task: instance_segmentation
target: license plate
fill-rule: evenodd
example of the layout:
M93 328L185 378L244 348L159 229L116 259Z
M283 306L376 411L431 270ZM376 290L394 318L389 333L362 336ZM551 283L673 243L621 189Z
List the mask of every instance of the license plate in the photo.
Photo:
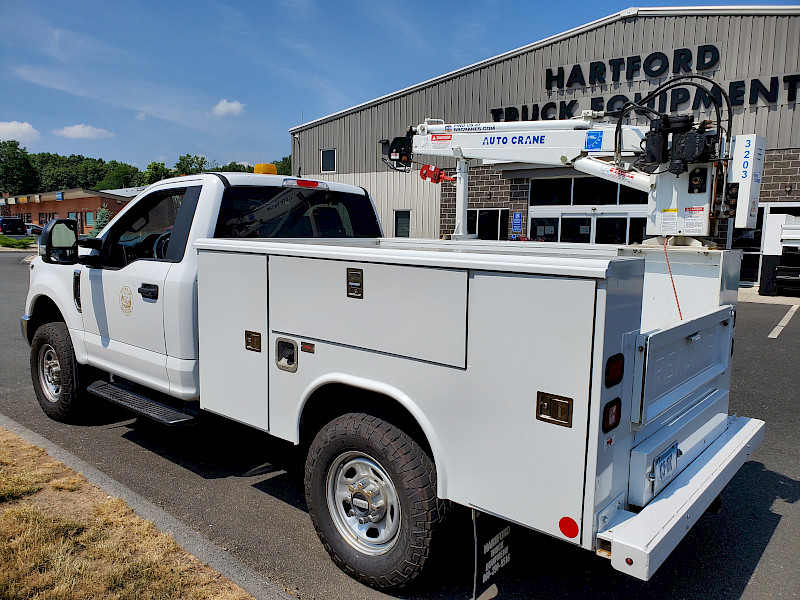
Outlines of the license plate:
M654 460L654 473L655 477L654 484L654 494L656 494L673 478L677 470L678 444L676 442Z

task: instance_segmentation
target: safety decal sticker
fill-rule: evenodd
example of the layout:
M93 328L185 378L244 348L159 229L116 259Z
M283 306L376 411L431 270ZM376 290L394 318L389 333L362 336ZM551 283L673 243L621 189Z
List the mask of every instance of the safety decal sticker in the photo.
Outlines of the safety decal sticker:
M602 150L603 135L604 131L587 131L585 143L585 150Z
M128 316L132 314L133 308L133 297L131 289L127 286L123 286L120 292L120 305L121 311L123 315Z

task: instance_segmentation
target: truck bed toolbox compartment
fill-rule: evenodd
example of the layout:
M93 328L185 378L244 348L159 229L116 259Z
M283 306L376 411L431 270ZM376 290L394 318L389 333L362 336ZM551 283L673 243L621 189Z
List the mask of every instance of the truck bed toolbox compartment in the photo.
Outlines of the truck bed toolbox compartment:
M399 265L313 259L283 256L269 256L269 311L270 329L288 336L298 336L460 368L466 368L467 310L468 271L455 269L427 268Z

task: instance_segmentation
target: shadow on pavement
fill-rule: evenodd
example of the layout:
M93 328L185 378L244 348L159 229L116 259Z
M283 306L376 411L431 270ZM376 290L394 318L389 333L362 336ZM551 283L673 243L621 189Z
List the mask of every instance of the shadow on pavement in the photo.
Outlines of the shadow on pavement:
M511 561L507 571L498 582L499 598L630 598L655 597L663 599L703 598L713 600L736 600L740 598L782 517L771 509L777 500L794 504L800 499L800 482L766 469L762 463L747 462L724 492L722 513L718 516L706 514L687 535L672 555L649 582L642 582L613 570L608 561L582 549L517 526ZM306 511L302 481L303 458L295 446L244 426L208 414L199 423L189 427L169 429L140 420L131 423L125 438L205 478L237 477L256 478L253 487L293 507ZM471 518L468 509L456 507L437 540L426 572L413 588L392 594L399 598L437 599L442 598L470 598L472 593L473 547Z

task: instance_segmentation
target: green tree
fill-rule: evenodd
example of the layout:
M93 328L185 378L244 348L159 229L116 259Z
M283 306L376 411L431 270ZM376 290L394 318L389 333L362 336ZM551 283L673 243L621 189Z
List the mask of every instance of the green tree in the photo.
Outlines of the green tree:
M277 169L277 174L282 175L292 175L291 162L291 156L285 156L279 161L275 161L274 163Z
M96 237L105 226L107 225L111 218L111 214L106 204L102 204L97 213L97 216L94 223L93 228L88 237Z
M204 157L195 155L187 155L181 155L175 165L174 170L177 175L190 175L199 173L208 170L209 164L208 160Z
M157 182L163 179L171 177L174 175L173 171L166 167L164 162L151 162L148 166L146 170L140 173L139 180L139 185L149 185Z
M217 167L215 170L225 172L253 172L253 166L246 165L232 161L226 165Z
M53 191L61 189L83 188L88 189L95 188L105 176L111 165L106 163L103 159L89 158L79 155L64 156L50 153L39 153L31 155L31 160L39 175L41 191Z
M19 146L19 142L12 140L0 141L0 191L9 193L14 195L39 191L40 184L38 174L30 159L26 149Z
M140 173L138 168L128 164L115 161L108 162L108 169L102 180L95 185L93 189L98 190L123 188L137 185Z

